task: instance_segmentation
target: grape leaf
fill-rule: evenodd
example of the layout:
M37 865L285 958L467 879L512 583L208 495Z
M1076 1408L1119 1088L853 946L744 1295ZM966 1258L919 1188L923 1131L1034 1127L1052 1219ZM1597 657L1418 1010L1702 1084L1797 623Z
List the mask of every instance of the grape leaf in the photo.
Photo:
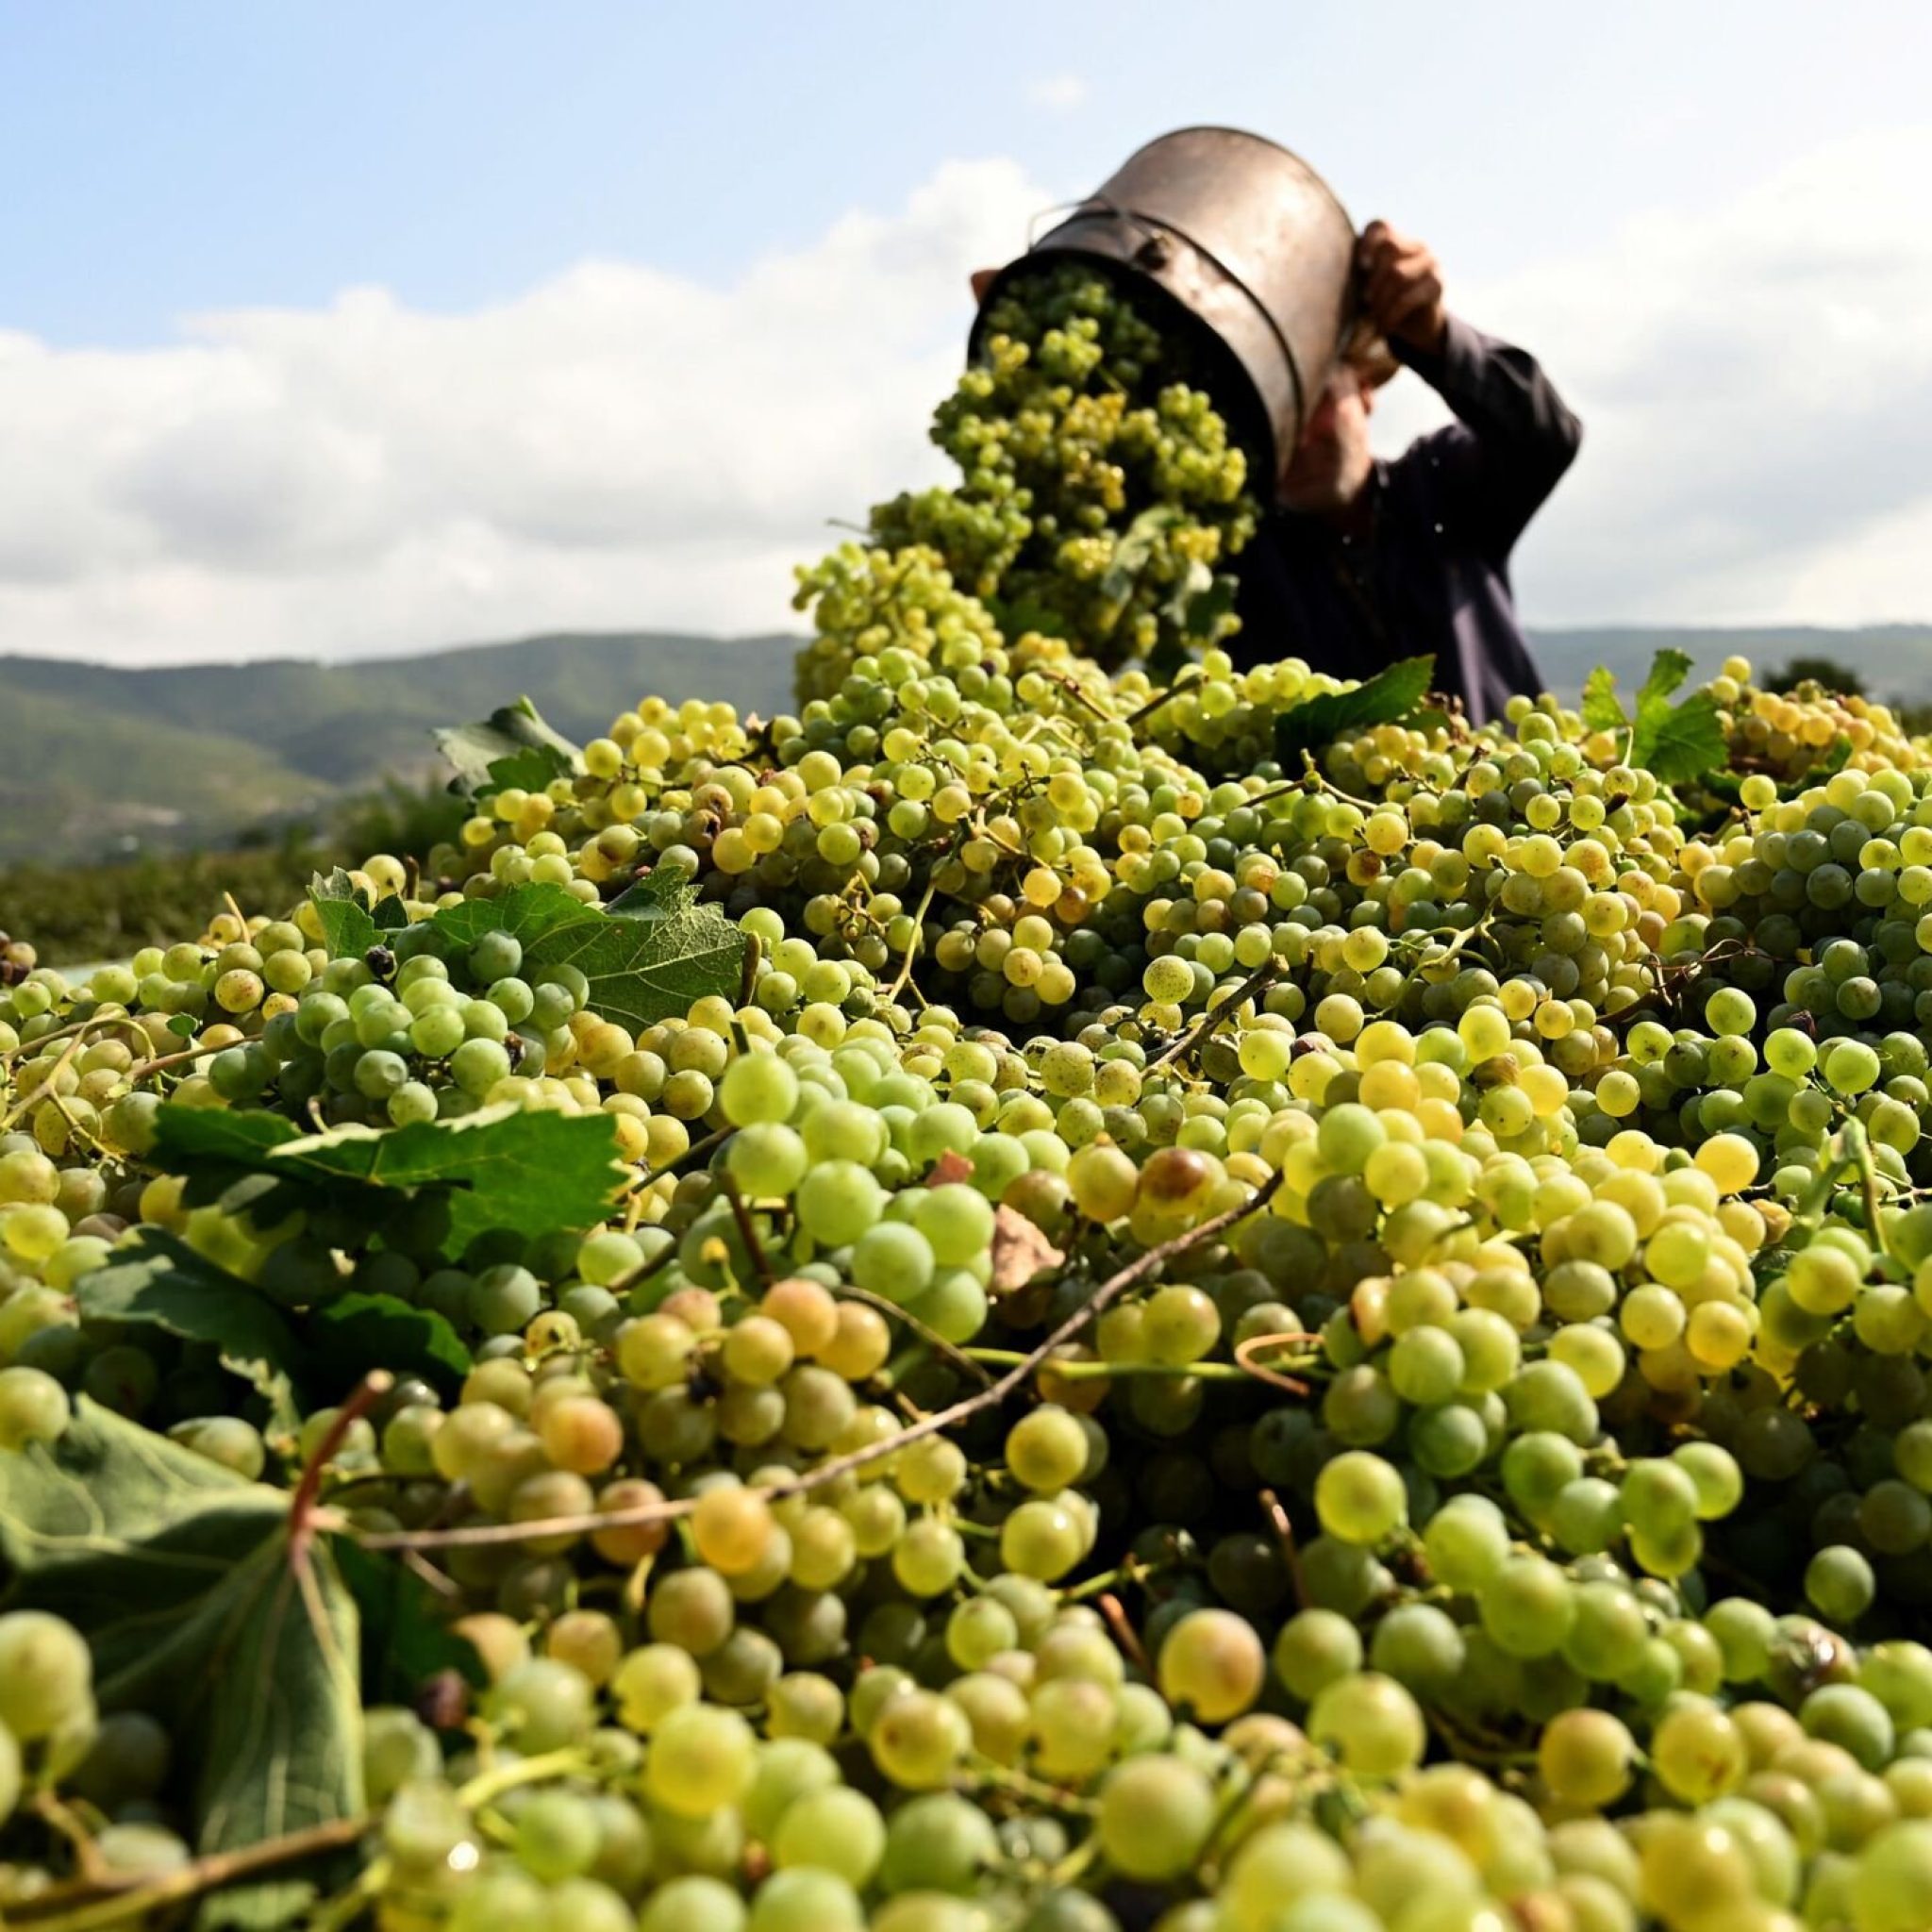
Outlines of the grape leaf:
M641 874L605 908L608 915L646 919L686 909L697 902L697 888L686 874L674 868L655 867Z
M143 1226L135 1242L117 1251L114 1260L77 1280L73 1294L83 1318L157 1327L180 1339L214 1346L225 1364L266 1396L283 1423L294 1418L290 1386L304 1359L296 1339L282 1312L249 1283L221 1268L163 1229Z
M196 1847L203 1856L234 1851L295 1831L359 1816L363 1809L357 1611L326 1544L312 1544L301 1567L291 1557L288 1499L82 1398L59 1441L0 1456L0 1547L11 1577L7 1607L24 1604L67 1618L91 1642L101 1707L148 1711L175 1733L182 1762L198 1767L192 1803ZM317 1886L293 1866L215 1895L202 1923L259 1932L291 1924L314 1899Z
M381 1129L346 1125L281 1144L267 1157L263 1171L329 1181L351 1181L384 1190L448 1189L450 1214L445 1252L458 1253L479 1234L506 1229L533 1238L557 1228L586 1228L603 1220L626 1172L617 1157L614 1121L600 1113L574 1116L505 1103L456 1119Z
M747 936L713 904L690 904L646 918L598 913L578 924L556 927L526 950L525 960L538 970L568 964L579 968L590 981L589 1006L604 1018L620 1023L635 1033L666 1019L683 1016L699 998L717 995L737 1003L742 980Z
M1692 665L1692 658L1679 649L1664 648L1655 654L1650 671L1637 697L1637 715L1641 721L1647 707L1667 701L1683 683Z
M561 886L551 883L533 883L515 887L491 897L468 899L434 912L429 923L457 948L469 949L488 932L505 931L526 948L558 926L601 917L596 908L585 905Z
M361 1629L361 1666L364 1696L369 1703L409 1705L424 1683L441 1671L453 1671L473 1686L480 1689L488 1679L474 1646L457 1634L436 1614L433 1593L419 1574L393 1557L365 1551L345 1539L333 1546L341 1574L357 1605Z
M450 1394L473 1365L473 1357L449 1322L436 1310L417 1307L396 1296L352 1290L314 1308L304 1323L305 1370L320 1391L340 1398L373 1367L382 1367L399 1374L418 1375Z
M1101 594L1108 603L1121 603L1132 593L1141 571L1146 567L1161 532L1180 521L1181 512L1173 506L1155 506L1138 514L1114 544L1110 562L1099 584Z
M157 1110L156 1150L169 1169L228 1185L242 1174L264 1174L346 1198L375 1219L387 1203L429 1189L446 1195L449 1218L440 1236L442 1253L458 1256L477 1235L501 1228L533 1237L558 1227L586 1227L602 1220L625 1172L616 1155L614 1124L608 1116L523 1110L510 1102L454 1119L380 1129L348 1124L306 1137L280 1117L263 1112L191 1108L173 1102Z
M1586 729L1591 732L1621 730L1627 727L1629 721L1616 693L1614 674L1606 666L1599 665L1590 673L1583 687L1581 711L1581 720Z
M323 941L331 958L362 958L378 941L377 929L369 912L353 901L317 895L311 891L311 898L323 934Z
M433 734L439 749L457 773L451 790L474 792L506 783L541 787L554 777L582 773L584 768L580 750L545 723L526 695L474 724L440 729ZM506 762L516 776L497 779L492 767Z
M590 983L590 1009L636 1032L665 1019L682 1016L696 1000L708 994L737 999L742 977L747 936L714 906L698 903L695 890L677 872L659 869L647 874L605 910L577 900L560 886L534 883L438 911L431 922L457 945L470 946L487 931L503 929L517 938L524 947L525 977L567 963L583 972Z
M1429 689L1435 667L1434 656L1419 656L1397 661L1353 689L1308 698L1278 715L1275 724L1276 758L1291 771L1299 770L1299 753L1323 748L1343 733L1376 724L1396 722L1411 714Z
M214 1160L241 1171L261 1172L260 1161L273 1148L302 1137L300 1128L283 1117L266 1110L192 1107L167 1102L155 1114L153 1152L157 1165L171 1169L176 1158Z
M1663 704L1660 715L1640 720L1633 744L1632 762L1665 783L1682 783L1725 766L1728 757L1728 745L1715 697L1702 691L1674 706Z

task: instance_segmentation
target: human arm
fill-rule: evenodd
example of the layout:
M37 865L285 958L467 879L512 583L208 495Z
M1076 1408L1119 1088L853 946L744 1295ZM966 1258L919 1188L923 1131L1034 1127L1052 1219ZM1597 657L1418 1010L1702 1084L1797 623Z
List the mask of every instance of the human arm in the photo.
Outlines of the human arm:
M1444 508L1466 525L1500 561L1573 460L1581 440L1581 425L1532 355L1485 335L1447 312L1440 266L1431 249L1376 221L1365 230L1357 251L1364 309L1385 335L1395 356L1430 384L1456 413L1466 434L1431 439L1431 453L1443 476Z

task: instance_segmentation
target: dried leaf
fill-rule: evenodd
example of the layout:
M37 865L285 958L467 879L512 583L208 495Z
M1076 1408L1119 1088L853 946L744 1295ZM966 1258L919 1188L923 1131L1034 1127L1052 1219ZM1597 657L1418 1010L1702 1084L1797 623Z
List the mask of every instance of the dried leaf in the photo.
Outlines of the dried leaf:
M991 1241L991 1269L989 1286L994 1293L1009 1292L1025 1286L1041 1273L1063 1264L1065 1257L1029 1218L1003 1204L996 1208Z
M970 1181L974 1173L972 1162L964 1156L953 1149L947 1149L942 1152L924 1183L931 1188Z

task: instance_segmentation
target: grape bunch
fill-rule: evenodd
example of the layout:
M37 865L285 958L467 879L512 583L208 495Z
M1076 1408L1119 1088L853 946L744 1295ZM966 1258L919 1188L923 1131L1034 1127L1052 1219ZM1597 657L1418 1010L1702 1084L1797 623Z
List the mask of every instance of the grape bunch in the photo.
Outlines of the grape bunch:
M834 697L846 672L892 647L946 668L999 656L1015 668L1064 664L1074 654L1110 665L1138 658L1172 670L1197 646L1217 644L1236 629L1228 565L1253 534L1257 518L1243 454L1204 387L1205 372L1185 333L1154 327L1114 280L1093 264L1043 264L1009 276L986 316L984 352L935 414L931 440L959 466L959 483L904 495L873 509L865 546L847 544L800 577L796 605L811 611L817 635L799 657L800 700Z

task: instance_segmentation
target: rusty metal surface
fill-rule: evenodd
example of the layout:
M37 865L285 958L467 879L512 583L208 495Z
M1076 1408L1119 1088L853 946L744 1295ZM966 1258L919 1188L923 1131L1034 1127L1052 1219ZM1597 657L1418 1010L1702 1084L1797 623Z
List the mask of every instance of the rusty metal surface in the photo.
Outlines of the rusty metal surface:
M1005 285L1058 254L1079 255L1163 291L1182 315L1208 330L1221 354L1211 355L1210 389L1264 476L1274 475L1280 455L1292 449L1327 369L1354 320L1354 225L1329 187L1302 159L1262 137L1229 128L1193 127L1164 135L1137 151L1104 185L998 274L989 290L980 313ZM982 328L976 319L971 347L977 354Z

